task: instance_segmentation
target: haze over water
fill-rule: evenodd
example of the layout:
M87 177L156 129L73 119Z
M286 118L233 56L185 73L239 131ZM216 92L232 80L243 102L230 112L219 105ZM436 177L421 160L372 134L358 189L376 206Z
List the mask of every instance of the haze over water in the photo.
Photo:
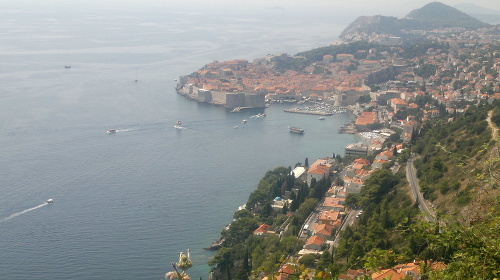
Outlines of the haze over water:
M358 140L355 135L337 135L338 128L351 120L348 114L336 115L319 122L317 117L284 113L285 105L273 105L265 111L267 118L251 118L264 110L229 113L225 109L187 100L175 93L175 78L192 72L214 60L249 59L282 52L291 54L329 44L354 17L323 11L308 14L301 10L261 8L254 11L200 10L179 10L155 7L105 9L99 6L81 7L40 5L29 8L11 6L0 13L0 143L1 151L0 202L0 279L162 279L180 252L190 248L195 265L189 272L191 279L208 278L207 262L212 253L202 250L218 237L223 227L231 221L233 212L244 203L266 171L279 166L292 166L308 157L310 162L317 158L343 152L344 145ZM289 124L306 129L303 136L288 133ZM172 128L177 120L182 120L185 129L179 130ZM119 129L116 134L107 134L106 129ZM54 199L54 205L44 205L49 197Z

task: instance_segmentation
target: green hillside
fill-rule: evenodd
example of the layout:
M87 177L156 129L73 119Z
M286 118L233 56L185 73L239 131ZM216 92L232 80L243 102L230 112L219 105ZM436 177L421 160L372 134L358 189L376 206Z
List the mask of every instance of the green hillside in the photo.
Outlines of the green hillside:
M500 125L500 102L495 105L482 105L477 108L472 108L463 115L455 116L453 121L442 119L432 121L425 124L411 149L417 158L416 163L420 184L426 198L435 205L436 221L430 222L424 220L415 204L411 205L410 190L402 174L392 176L384 171L377 172L366 183L359 195L348 197L349 201L355 201L364 211L357 224L346 229L335 251L334 271L338 273L351 269L361 269L376 270L380 267L387 268L399 263L404 263L416 258L422 260L435 260L446 264L447 268L441 271L429 271L425 274L426 279L497 279L500 275L498 268L500 264L500 239L498 235L500 231L500 146L498 132L493 133Z
M491 198L498 196L500 166L498 164L500 159L498 137L494 140L492 134L492 129L487 122L489 113L492 127L500 117L500 106L483 106L456 118L457 119L451 122L440 120L428 123L423 126L420 137L413 147L413 151L420 155L415 164L418 170L417 174L424 197L432 202L440 213L453 216L466 224L474 223L476 219L480 218L493 202Z

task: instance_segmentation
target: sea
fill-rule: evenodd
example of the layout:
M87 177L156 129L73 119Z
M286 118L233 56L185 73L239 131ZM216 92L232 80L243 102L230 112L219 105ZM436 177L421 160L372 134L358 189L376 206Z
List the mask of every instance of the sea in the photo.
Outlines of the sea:
M239 206L243 205L266 171L282 165L286 167L343 152L345 145L361 140L355 135L338 134L339 128L353 119L349 113L333 115L319 121L318 116L286 113L284 109L298 106L294 104L271 104L270 108L232 113L222 107L197 103L176 94L175 87L179 76L188 74L215 60L252 59L280 53L293 54L333 43L347 24L357 17L329 10L298 7L245 7L240 9L219 5L194 6L156 3L122 5L118 2L85 4L74 1L20 1L0 3L0 279L164 279L164 274L172 269L171 263L178 261L179 253L189 249L194 265L188 272L192 279L208 279L208 261L214 253L203 249L216 240ZM305 129L304 135L290 133L287 126L296 126ZM182 129L173 128L178 120L182 121ZM107 129L117 129L116 133L107 133ZM46 204L47 199L54 199L54 204ZM255 117L264 112L267 117Z

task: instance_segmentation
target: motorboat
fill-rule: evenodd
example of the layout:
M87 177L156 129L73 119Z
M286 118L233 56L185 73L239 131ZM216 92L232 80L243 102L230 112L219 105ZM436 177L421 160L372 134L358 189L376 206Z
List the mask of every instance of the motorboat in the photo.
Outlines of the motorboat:
M245 119L241 122L243 123L247 123L247 120Z
M304 134L304 129L303 129L296 127L293 126L289 127L290 132L300 134Z
M48 199L46 203L49 204L51 204L55 201L52 199Z
M320 118L319 116L319 120L325 120L325 117L321 116Z
M234 129L238 129L239 127L238 126L234 126Z
M109 134L114 133L115 133L118 131L115 129L109 129L108 128L107 133L111 133Z

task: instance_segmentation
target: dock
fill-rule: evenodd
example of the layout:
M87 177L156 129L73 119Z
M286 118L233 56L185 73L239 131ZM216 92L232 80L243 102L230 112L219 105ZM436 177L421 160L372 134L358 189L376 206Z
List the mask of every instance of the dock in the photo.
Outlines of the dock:
M305 114L315 115L328 116L333 115L333 113L318 111L312 111L296 109L285 109L284 112L294 113Z

